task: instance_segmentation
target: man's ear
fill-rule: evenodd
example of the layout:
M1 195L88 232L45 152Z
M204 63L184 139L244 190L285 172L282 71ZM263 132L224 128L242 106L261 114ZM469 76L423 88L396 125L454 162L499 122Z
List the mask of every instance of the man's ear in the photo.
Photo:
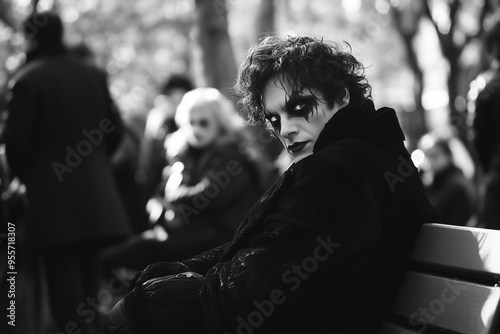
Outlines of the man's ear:
M344 91L339 92L338 96L337 97L337 101L339 108L340 109L341 109L349 104L350 100L350 94L348 89L346 88L345 87Z

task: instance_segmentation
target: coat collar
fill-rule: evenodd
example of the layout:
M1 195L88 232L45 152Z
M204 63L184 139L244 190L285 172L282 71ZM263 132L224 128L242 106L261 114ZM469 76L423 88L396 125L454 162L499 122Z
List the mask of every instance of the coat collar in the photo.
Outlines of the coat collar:
M324 130L322 131L314 148L314 153L322 149L332 142L348 138L366 140L381 146L393 144L394 142L401 143L404 139L404 135L401 129L394 110L389 108L383 108L375 110L372 100L366 100L360 107L356 108L348 106L338 111L326 125ZM290 167L279 179L261 198L257 203L250 211L238 229L230 245L226 250L222 257L221 261L231 258L244 244L249 238L257 233L264 223L264 219L267 215L268 211L272 209L281 198L284 192L290 187L293 182L297 164L292 164Z
M314 148L314 154L332 142L344 139L356 139L367 140L379 146L385 146L397 142L401 142L405 140L404 134L399 124L396 114L394 110L386 107L376 110L372 101L367 99L359 107L347 106L338 111L326 124L318 139Z

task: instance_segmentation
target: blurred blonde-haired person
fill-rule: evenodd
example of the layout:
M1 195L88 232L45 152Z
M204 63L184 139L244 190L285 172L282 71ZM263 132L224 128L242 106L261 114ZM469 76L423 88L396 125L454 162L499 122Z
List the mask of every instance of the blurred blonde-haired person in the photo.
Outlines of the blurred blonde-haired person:
M106 262L112 267L123 266L138 270L153 262L182 260L223 243L230 241L238 226L252 206L263 192L261 182L264 177L259 159L259 152L255 152L244 134L242 121L234 110L230 101L215 88L199 88L186 92L177 109L175 119L178 130L169 136L165 142L167 165L163 172L163 181L158 192L148 203L149 217L155 228L129 240L125 244L110 250L105 254Z

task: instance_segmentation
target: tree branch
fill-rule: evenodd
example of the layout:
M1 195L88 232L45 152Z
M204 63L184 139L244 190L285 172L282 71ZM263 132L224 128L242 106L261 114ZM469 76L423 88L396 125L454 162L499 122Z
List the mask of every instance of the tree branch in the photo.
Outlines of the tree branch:
M446 35L445 35L440 32L437 24L433 18L429 5L428 0L424 0L423 3L423 14L427 17L428 17L431 22L433 25L442 49L442 51L446 58L448 58L448 54L450 53L449 46L449 42Z
M453 39L454 34L456 29L457 17L459 10L461 6L461 0L455 0L451 3L450 8L450 16L449 14L450 22L450 30L449 34L450 36L449 40L450 44L450 48L455 46Z

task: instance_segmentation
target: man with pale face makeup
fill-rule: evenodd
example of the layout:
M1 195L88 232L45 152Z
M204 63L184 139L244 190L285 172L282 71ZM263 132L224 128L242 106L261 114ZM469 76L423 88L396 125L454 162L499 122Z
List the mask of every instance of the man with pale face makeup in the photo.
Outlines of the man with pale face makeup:
M404 267L422 223L439 222L439 214L429 203L421 181L403 143L404 137L394 110L389 108L375 109L371 96L371 88L365 78L363 65L352 56L349 48L317 38L284 36L267 38L250 50L240 69L235 89L240 113L251 123L266 123L292 157L293 163L248 213L231 242L182 262L150 264L132 285L133 291L124 301L125 308L133 315L133 307L144 306L135 296L147 293L152 278L192 271L202 276L186 278L200 283L191 296L200 295L201 314L190 325L197 324L207 333L376 333L392 303L404 271ZM158 302L171 310L172 299L165 297ZM174 323L166 317L161 321L155 319L161 328ZM164 278L165 289L177 285Z
M298 92L287 82L279 83L277 78L273 78L268 84L265 89L263 95L265 110L265 116L270 125L274 133L283 144L295 162L299 161L313 153L313 149L317 139L322 131L325 125L338 110L346 106L349 102L349 93L347 89L340 92L343 96L330 107L321 99L321 93L314 89Z

